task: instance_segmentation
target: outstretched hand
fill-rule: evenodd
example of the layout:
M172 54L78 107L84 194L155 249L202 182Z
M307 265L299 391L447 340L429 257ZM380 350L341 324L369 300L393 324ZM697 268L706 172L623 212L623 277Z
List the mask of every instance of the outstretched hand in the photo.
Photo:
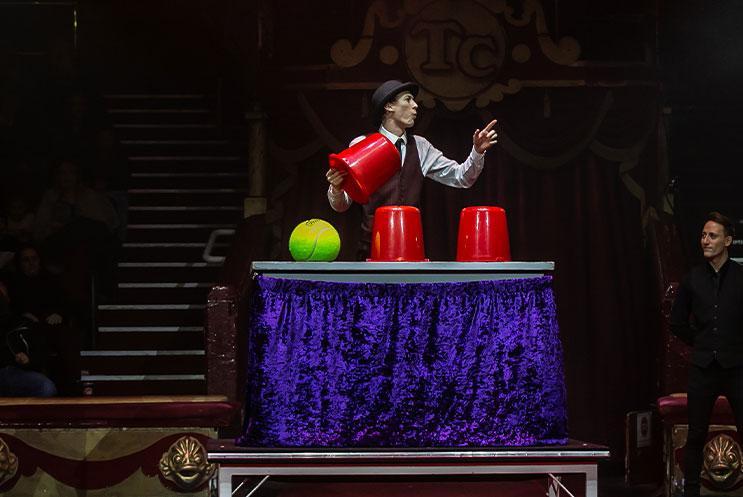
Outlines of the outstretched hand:
M473 135L473 144L476 151L481 154L494 145L497 141L497 132L492 129L498 121L493 119L483 130L477 129Z
M341 190L341 186L344 180L347 173L345 171L341 171L330 168L326 173L326 178L332 187L334 192L336 193Z

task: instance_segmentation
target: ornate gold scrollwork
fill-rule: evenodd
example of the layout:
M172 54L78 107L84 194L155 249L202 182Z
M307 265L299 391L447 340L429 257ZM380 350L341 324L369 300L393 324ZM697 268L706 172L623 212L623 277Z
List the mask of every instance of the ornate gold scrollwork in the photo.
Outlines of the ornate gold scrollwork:
M171 445L168 451L162 454L159 465L160 471L164 478L173 482L182 490L194 490L210 479L216 470L216 465L208 463L204 446L195 438L191 436L183 436Z
M737 442L730 436L723 434L719 434L705 445L704 450L704 458L703 475L712 487L719 490L729 489L737 483L741 476L741 449Z
M15 476L18 469L18 459L16 455L12 453L2 438L0 438L0 486L11 480Z

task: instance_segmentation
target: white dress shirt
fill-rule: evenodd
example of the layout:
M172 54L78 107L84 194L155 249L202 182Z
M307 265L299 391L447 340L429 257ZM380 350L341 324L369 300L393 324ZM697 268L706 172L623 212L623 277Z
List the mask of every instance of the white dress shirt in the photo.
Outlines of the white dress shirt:
M482 171L484 164L484 155L477 152L474 147L465 161L460 163L446 157L427 140L419 135L412 135L417 147L422 175L445 185L460 188L469 188L474 184ZM331 185L328 189L327 195L331 207L336 211L341 212L345 211L352 205L352 201L346 192L341 189L335 193ZM395 144L400 137L380 126L379 133ZM407 148L408 135L404 133L401 154L401 164L403 164ZM353 145L364 139L365 135L354 139L349 146Z

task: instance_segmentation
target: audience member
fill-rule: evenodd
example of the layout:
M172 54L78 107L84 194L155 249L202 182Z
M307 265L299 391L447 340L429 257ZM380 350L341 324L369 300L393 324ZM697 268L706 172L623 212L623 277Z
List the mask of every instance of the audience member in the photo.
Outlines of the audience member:
M0 345L0 396L6 397L21 396L48 397L56 395L57 391L55 384L44 373L46 355L43 341L24 321L15 319L10 311L10 304L7 288L0 283L0 329L3 339Z
M67 316L66 303L56 278L43 267L39 250L34 245L23 245L18 248L15 258L15 272L10 278L8 288L11 301L11 309L16 315L20 315L35 323L44 323L51 326L56 326L62 324Z
M95 234L99 232L99 237L105 237L105 233L110 233L119 225L115 210L111 204L104 196L83 184L77 163L70 160L65 160L60 163L55 172L53 186L44 193L37 212L35 231L35 237L37 241L44 241L52 237L74 237L76 242L84 240L91 234L95 240Z
M71 392L76 388L79 377L80 338L80 331L70 326L70 310L56 277L44 269L39 251L34 245L21 245L16 253L15 264L15 271L9 279L8 289L10 298L11 308L15 316L21 316L28 321L28 327L49 345L49 373L62 392Z
M22 243L29 243L33 238L35 216L27 200L20 194L12 194L6 199L2 220L1 232L3 236L7 236L16 240Z
M97 276L99 293L110 295L113 290L115 269L119 245L113 234L118 222L115 210L107 198L82 183L77 164L66 159L57 168L54 185L46 191L42 198L36 215L35 238L42 245L45 258L55 267L61 271L66 263L79 264L81 259L87 260L91 271Z

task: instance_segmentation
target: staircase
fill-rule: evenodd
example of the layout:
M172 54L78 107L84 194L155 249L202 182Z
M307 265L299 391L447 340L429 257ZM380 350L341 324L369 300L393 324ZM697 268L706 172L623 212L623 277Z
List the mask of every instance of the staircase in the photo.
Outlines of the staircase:
M234 227L241 218L247 177L238 146L223 138L210 97L202 94L106 95L106 104L120 142L129 159L130 170L128 228L118 270L118 290L111 301L96 306L95 340L92 349L82 351L81 382L96 395L206 394L203 321L208 290L216 280L221 264L205 262L203 257L207 242L214 230ZM226 237L218 237L211 255L224 255L230 240Z

